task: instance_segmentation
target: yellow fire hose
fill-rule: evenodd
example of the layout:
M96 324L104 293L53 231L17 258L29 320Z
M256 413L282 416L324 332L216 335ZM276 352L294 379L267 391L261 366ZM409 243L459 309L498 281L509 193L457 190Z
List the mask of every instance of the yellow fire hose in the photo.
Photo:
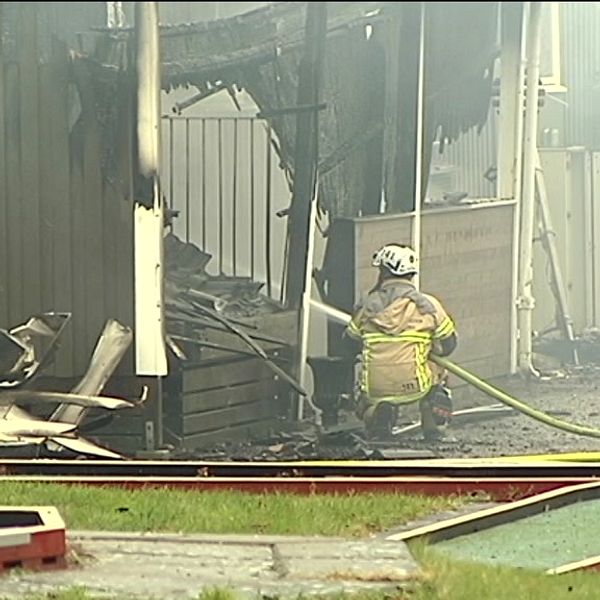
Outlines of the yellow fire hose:
M430 360L471 385L502 403L532 418L549 426L574 434L589 437L600 438L600 429L593 428L567 422L554 417L534 408L492 385L447 359L434 355L430 355ZM351 318L348 314L335 308L315 300L311 300L311 305L331 319L340 323L347 325Z
M430 355L430 360L471 385L502 403L538 421L561 430L579 435L597 438L600 438L600 429L593 428L567 422L554 417L534 408L499 389L445 358L433 355Z

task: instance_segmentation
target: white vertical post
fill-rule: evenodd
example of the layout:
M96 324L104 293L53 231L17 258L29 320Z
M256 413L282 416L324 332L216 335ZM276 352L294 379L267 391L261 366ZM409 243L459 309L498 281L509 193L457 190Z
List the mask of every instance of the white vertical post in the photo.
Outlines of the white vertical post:
M501 8L500 96L499 111L497 197L502 200L515 199L519 194L521 155L517 152L522 131L523 104L524 48L523 8L521 3L503 2Z
M498 170L496 196L502 200L512 199L516 200L514 208L512 253L511 300L510 373L517 373L518 341L517 301L519 293L519 255L521 176L523 139L523 111L525 92L524 84L525 60L525 46L524 5L520 3L503 2L501 6L501 35L500 92L498 150Z
M535 221L535 183L537 148L538 102L539 92L541 23L542 2L530 2L529 9L527 52L527 74L526 107L524 129L523 164L523 174L521 204L521 213L519 281L518 315L519 337L518 368L525 374L537 374L532 363L532 314L534 306L534 300L532 292L533 274L533 240Z
M420 6L419 56L417 87L416 139L415 142L415 151L416 155L415 168L414 213L413 213L411 233L412 239L412 246L418 258L420 259L421 253L421 228L422 196L421 192L423 177L422 169L423 161L423 147L424 97L424 59L425 17L425 3L421 1ZM418 290L420 286L420 272L414 276L414 283Z
M135 292L135 346L136 374L144 376L163 376L167 374L167 365L164 330L163 261L163 209L158 178L160 145L160 71L158 2L137 2L135 18L137 49L136 61L138 80L137 115L138 167L139 180L145 183L146 198L136 197L134 206Z
M318 175L311 199L307 252L305 268L305 286L303 291L301 303L300 336L299 384L302 389L306 390L307 371L309 370L308 359L309 327L310 323L313 270L315 239L317 220L318 190ZM321 417L322 412L314 404L310 395L307 399L315 414L315 423L320 426L322 424ZM297 419L302 420L304 416L304 398L299 397L298 404Z

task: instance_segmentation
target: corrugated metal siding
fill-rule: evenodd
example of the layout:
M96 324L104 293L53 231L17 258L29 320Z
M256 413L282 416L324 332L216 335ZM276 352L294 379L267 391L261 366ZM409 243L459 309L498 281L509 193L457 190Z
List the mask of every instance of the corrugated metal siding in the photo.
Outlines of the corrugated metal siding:
M125 113L119 125L124 138L117 140L119 172L113 173L113 183L107 183L102 170L105 131L100 125L98 110L99 99L86 66L80 62L70 65L67 48L55 41L50 62L41 61L37 51L39 38L48 24L39 16L37 3L18 3L12 24L16 29L14 52L10 59L0 54L0 301L0 326L9 327L25 320L33 313L48 311L71 312L73 316L57 356L56 375L72 376L83 374L106 318L116 318L126 324L132 324L132 212L130 200L130 147L128 143L131 125ZM78 105L81 111L70 132L69 120ZM127 106L127 97L116 93L114 101Z
M457 141L445 147L441 155L434 149L432 160L431 174L435 173L437 167L453 167L453 189L447 192L468 192L470 198L488 198L495 197L495 185L486 179L484 175L489 168L496 165L496 125L497 117L495 109L491 109L487 122L479 133L475 127L460 136Z
M567 101L565 142L567 146L576 145L583 145L591 149L600 148L600 35L600 7L597 2L570 2L562 4L562 11L564 58L564 79L567 86L566 101Z

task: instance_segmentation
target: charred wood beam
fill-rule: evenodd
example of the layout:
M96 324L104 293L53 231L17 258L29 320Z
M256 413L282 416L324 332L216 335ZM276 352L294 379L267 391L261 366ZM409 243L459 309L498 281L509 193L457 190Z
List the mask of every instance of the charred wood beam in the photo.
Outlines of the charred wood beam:
M305 284L306 260L309 242L311 204L315 193L318 165L318 111L307 111L297 113L293 189L288 226L289 252L286 283L286 304L292 308L299 308ZM299 66L298 83L297 106L319 105L320 86L323 75L327 24L327 4L323 2L307 3L304 53Z

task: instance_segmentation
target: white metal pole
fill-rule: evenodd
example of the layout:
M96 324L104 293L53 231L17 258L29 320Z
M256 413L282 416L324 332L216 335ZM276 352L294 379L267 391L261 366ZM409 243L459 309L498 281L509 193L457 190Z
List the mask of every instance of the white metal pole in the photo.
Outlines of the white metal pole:
M532 315L534 304L532 290L533 268L532 264L533 252L533 241L535 222L535 183L537 143L538 106L540 67L541 16L542 2L532 2L529 6L528 39L527 48L527 76L526 105L524 129L523 172L521 211L519 282L518 314L519 332L519 343L518 366L522 373L537 375L532 363Z
M511 28L511 24L502 20L502 66L500 98L500 123L499 156L505 156L501 163L499 157L498 178L498 198L515 198L513 219L512 267L511 284L511 314L510 373L515 374L518 370L518 352L519 328L517 307L519 295L519 256L523 138L525 88L524 84L526 40L525 11L523 4L516 4L519 11L520 35L516 39L505 29ZM511 51L506 51L505 44L518 45ZM511 3L502 3L502 10L510 10ZM504 130L509 130L507 134Z
M419 260L421 255L422 211L422 196L421 192L423 177L422 169L423 163L423 148L424 100L424 54L425 22L425 3L421 1L419 44L419 57L417 88L416 138L415 151L416 155L415 170L414 211L412 221L412 246ZM420 273L417 273L414 278L414 283L418 290L420 286Z
M146 197L135 197L134 209L135 345L136 374L144 376L163 376L167 374L167 365L164 328L163 261L163 207L159 185L160 123L160 69L158 3L154 2L136 2L135 22L137 42L137 54L136 58L138 82L137 107L138 177L146 183Z

